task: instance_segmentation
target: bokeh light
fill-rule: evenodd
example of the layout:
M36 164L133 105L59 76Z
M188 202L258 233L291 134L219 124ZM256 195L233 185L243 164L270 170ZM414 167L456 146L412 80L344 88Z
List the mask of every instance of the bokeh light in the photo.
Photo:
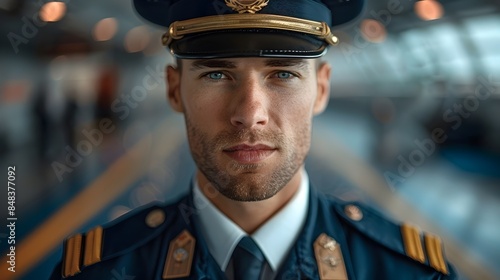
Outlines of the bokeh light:
M117 31L118 27L118 23L116 19L114 18L105 18L96 23L94 27L92 35L93 35L94 40L99 41L107 41L113 38L115 35Z
M380 43L384 41L387 35L386 29L385 28L383 24L376 20L372 19L366 19L361 22L361 33L362 35L365 40L374 43Z
M55 22L61 20L64 15L65 15L66 11L66 4L63 2L49 2L45 4L44 4L41 9L39 14L41 19L44 21L49 22Z
M432 0L423 0L415 3L415 12L419 18L420 18L427 21L434 20L438 19L442 17L444 13L444 10L442 6L438 1Z
M127 34L125 38L125 50L130 53L133 53L143 51L149 44L151 36L150 33L149 29L145 26L139 26L130 30Z

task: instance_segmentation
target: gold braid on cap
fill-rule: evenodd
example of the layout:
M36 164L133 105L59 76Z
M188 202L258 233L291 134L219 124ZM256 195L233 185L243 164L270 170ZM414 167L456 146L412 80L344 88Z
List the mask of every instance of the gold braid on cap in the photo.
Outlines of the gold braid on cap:
M209 16L174 22L170 25L168 32L163 35L162 41L163 45L168 46L175 40L183 38L183 36L195 33L228 29L248 29L252 28L271 29L275 29L298 32L313 35L325 41L331 45L338 45L338 38L332 34L329 26L324 22L320 22L286 16L267 14L255 14L246 13L242 14L236 14Z

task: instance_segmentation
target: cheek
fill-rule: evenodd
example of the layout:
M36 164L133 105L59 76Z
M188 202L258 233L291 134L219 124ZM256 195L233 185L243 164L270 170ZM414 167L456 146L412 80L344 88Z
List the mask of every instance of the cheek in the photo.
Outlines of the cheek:
M183 104L184 113L200 127L204 127L208 124L215 124L214 120L218 119L221 111L220 104L222 102L219 102L204 92L198 87L192 85L186 82L186 86L181 89L181 97Z
M304 91L296 93L297 92L286 95L282 98L273 102L270 109L274 117L280 125L289 126L295 129L306 126L310 125L313 114L314 100L315 95L309 91Z
M279 106L280 112L275 116L282 122L280 125L284 130L288 131L287 134L290 135L290 140L293 141L293 148L299 153L307 153L310 145L311 131L313 114L314 100L315 94L311 91L306 91L284 101L282 106Z
M282 111L276 115L277 125L286 138L287 148L288 153L293 154L298 160L302 160L309 150L310 145L312 118L312 110L310 105L298 102L297 100L296 105L286 101L287 107ZM303 102L308 102L305 100L300 100Z

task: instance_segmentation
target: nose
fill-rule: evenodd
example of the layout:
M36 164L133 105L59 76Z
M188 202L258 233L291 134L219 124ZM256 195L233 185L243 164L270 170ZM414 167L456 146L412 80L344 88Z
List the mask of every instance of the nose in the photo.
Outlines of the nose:
M234 97L232 101L231 116L230 120L232 125L238 128L256 128L260 126L264 126L268 123L269 119L268 111L269 99L268 95L257 79L253 78L250 78L238 85L235 89Z

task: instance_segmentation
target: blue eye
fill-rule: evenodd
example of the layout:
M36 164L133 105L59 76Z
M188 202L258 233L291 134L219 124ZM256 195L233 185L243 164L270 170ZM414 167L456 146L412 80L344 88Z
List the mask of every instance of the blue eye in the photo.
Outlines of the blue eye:
M224 76L224 74L220 72L212 72L208 74L207 73L207 77L210 79L215 80L219 80L223 78Z
M279 79L289 79L293 77L293 75L289 72L279 72L276 74Z

